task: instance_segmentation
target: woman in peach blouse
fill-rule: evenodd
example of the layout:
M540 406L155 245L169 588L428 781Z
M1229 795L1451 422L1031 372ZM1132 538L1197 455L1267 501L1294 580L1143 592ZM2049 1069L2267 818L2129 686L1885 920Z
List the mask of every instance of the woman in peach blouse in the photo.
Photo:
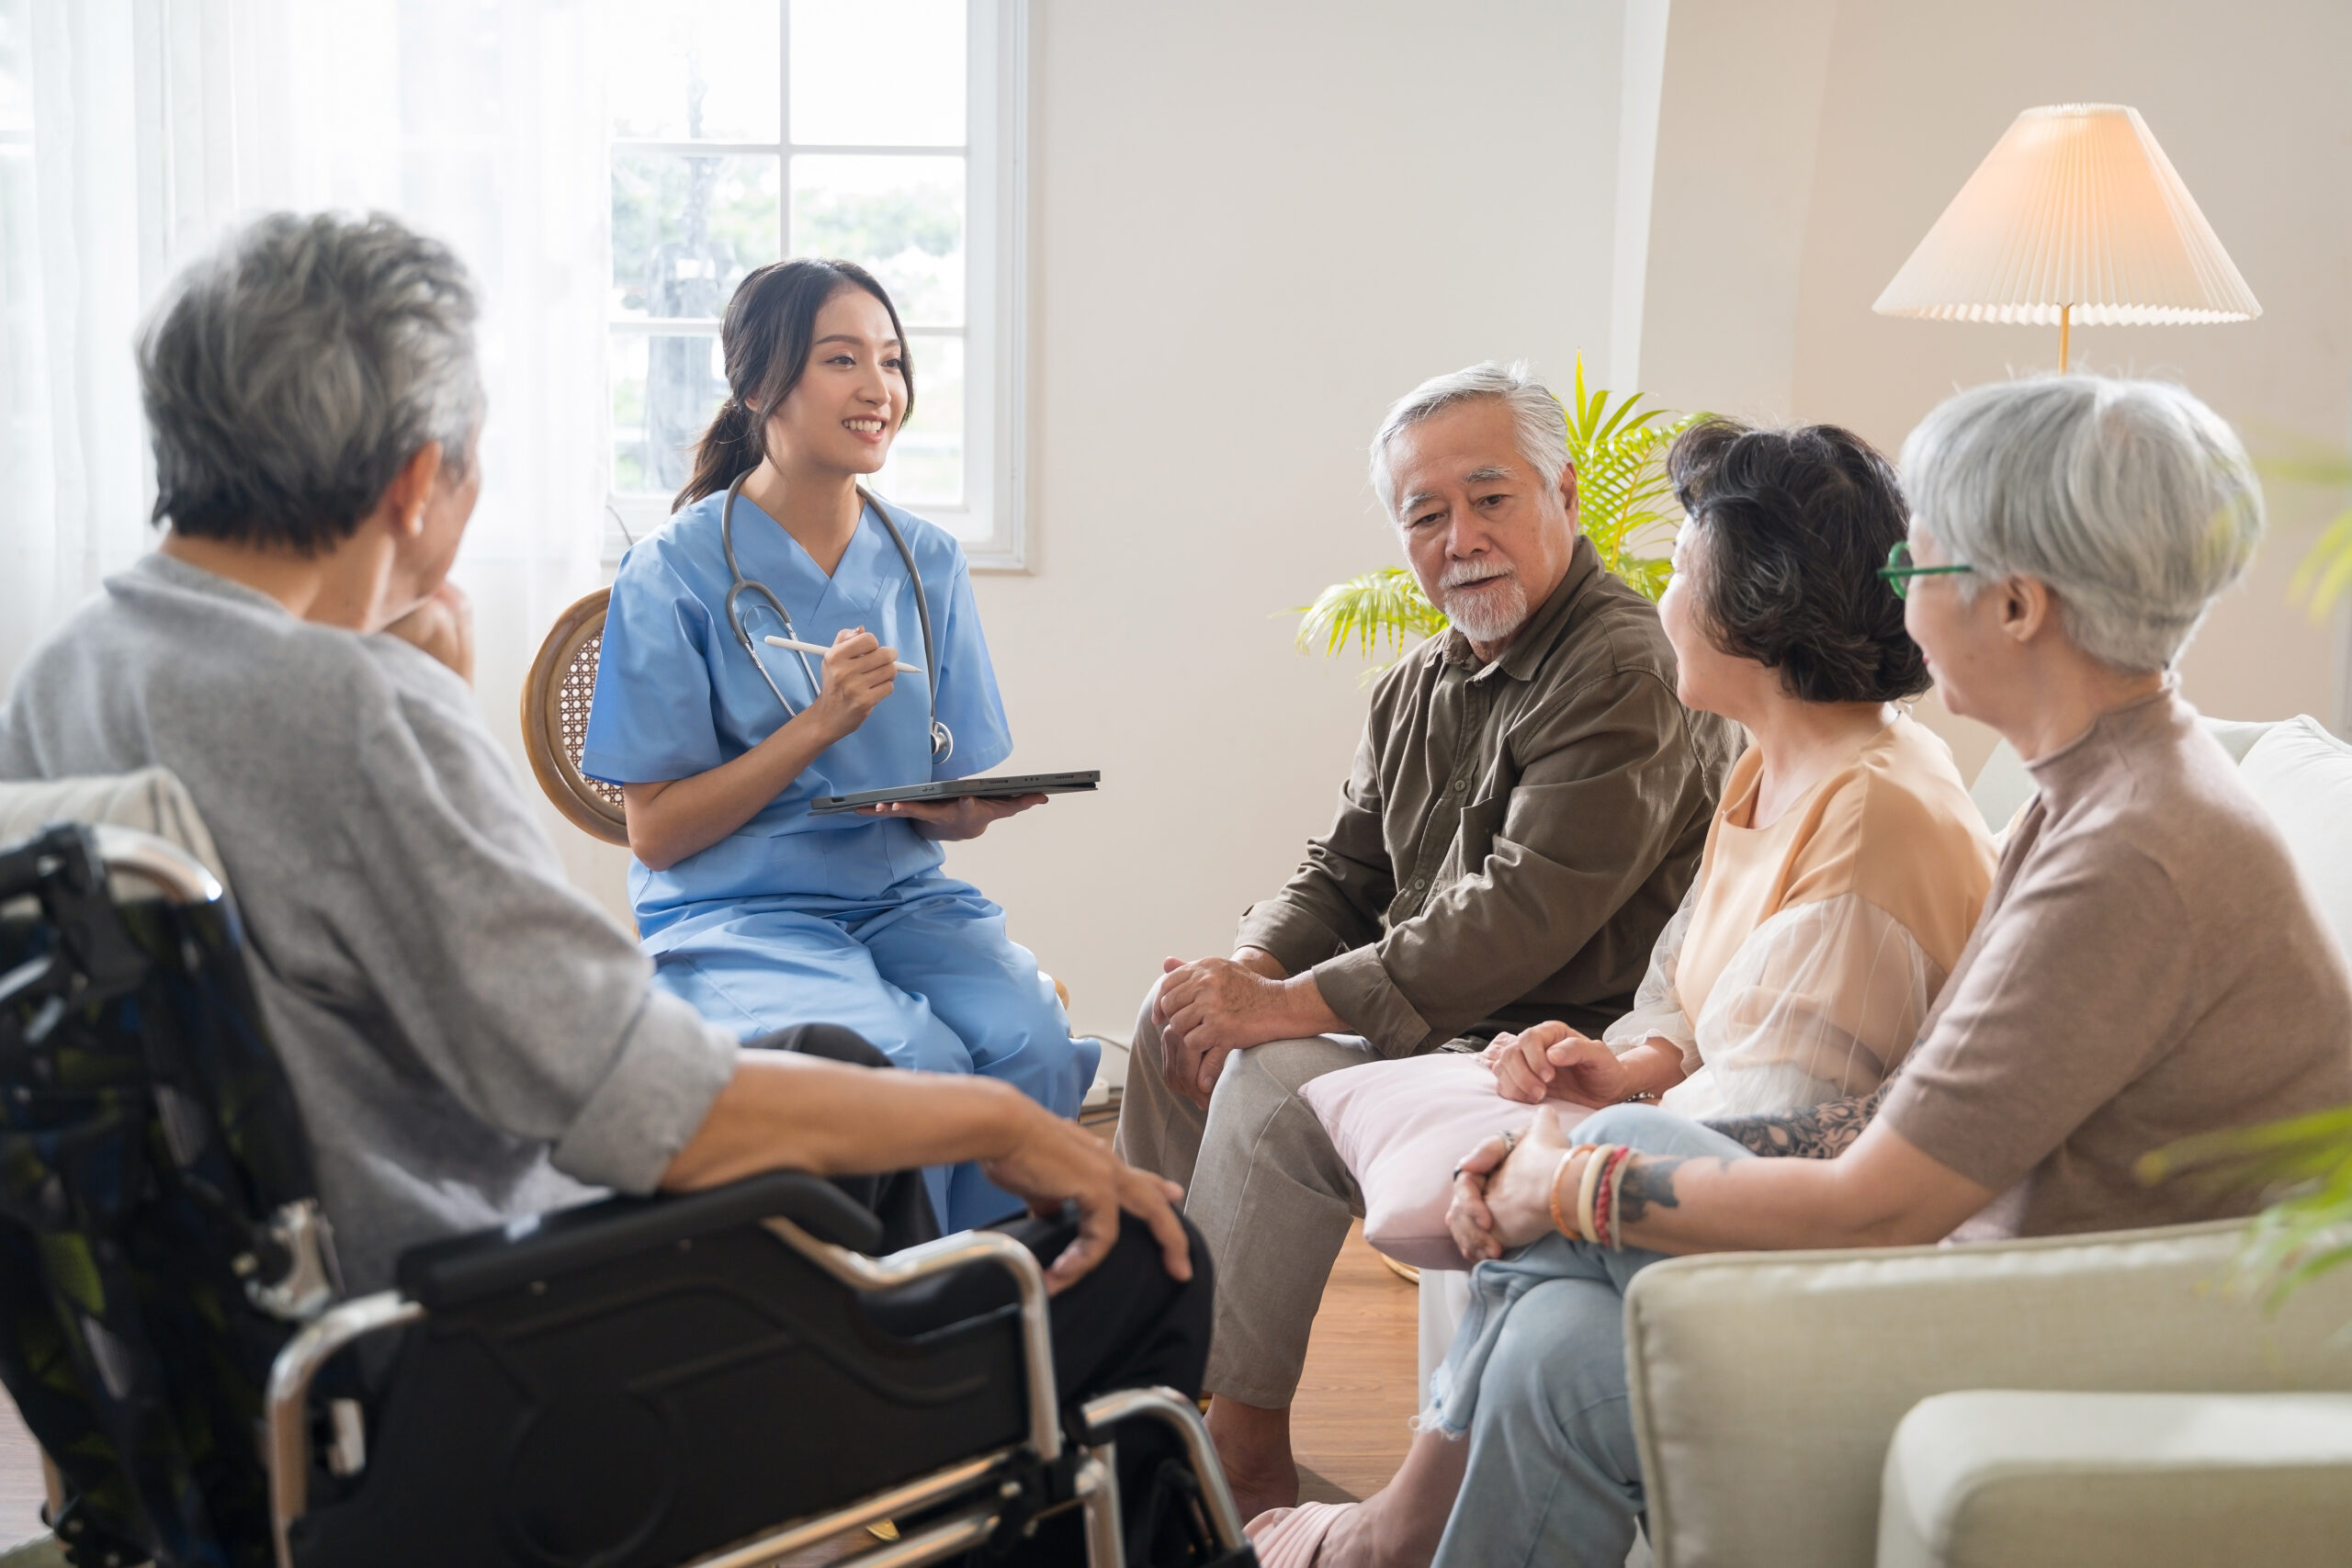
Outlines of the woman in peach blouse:
M1941 740L1898 712L1798 793L1776 812L1767 809L1767 739L1750 748L1730 775L1693 888L1658 942L1634 1008L1604 1033L1607 1055L1553 1025L1496 1044L1489 1061L1517 1100L1554 1096L1608 1103L1650 1093L1690 1119L1767 1113L1874 1091L1905 1054L1967 938L1989 884L1992 847Z
M1634 1008L1596 1042L1555 1022L1496 1039L1483 1055L1503 1104L1485 1112L1498 1126L1546 1101L1577 1109L1652 1098L1694 1120L1785 1111L1874 1091L1903 1058L1966 942L1991 884L1993 845L1943 743L1896 706L1929 684L1923 657L1904 631L1902 602L1875 571L1909 526L1893 468L1857 436L1830 426L1760 432L1716 420L1688 430L1669 450L1668 471L1690 520L1676 542L1676 572L1659 611L1677 652L1679 699L1743 724L1754 741L1728 779L1693 888L1659 939ZM1464 1446L1423 1430L1388 1496L1360 1523L1349 1509L1314 1503L1252 1524L1266 1568L1427 1561L1445 1523L1443 1507L1412 1508L1412 1500L1452 1496ZM1464 1069L1436 1055L1353 1068L1309 1086L1309 1101L1340 1106L1348 1078L1388 1074L1387 1105L1410 1102L1394 1090ZM1332 1128L1339 1147L1378 1142L1376 1130ZM1464 1150L1489 1128L1465 1129Z

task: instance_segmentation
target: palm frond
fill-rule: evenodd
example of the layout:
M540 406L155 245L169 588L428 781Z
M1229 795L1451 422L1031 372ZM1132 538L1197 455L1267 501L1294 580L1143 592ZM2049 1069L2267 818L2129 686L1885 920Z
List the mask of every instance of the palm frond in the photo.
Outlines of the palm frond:
M1666 446L1682 431L1706 415L1697 412L1676 419L1659 409L1638 409L1643 394L1631 394L1611 409L1608 390L1588 389L1580 354L1577 360L1571 403L1563 405L1570 457L1577 477L1579 530L1592 541L1605 569L1655 600L1672 576L1668 552L1679 517L1662 460Z
M2290 581L2290 597L2304 602L2313 621L2324 620L2352 587L2352 509L2332 518L2298 567ZM2268 452L2255 461L2259 473L2270 480L2324 489L2352 490L2352 452L2303 438L2291 438L2292 450Z
M2264 445L2269 448L2255 458L2256 468L2266 479L2325 488L2352 487L2352 452L2299 433L2274 430L2267 433Z
M1312 605L1293 610L1302 617L1295 640L1301 651L1315 652L1317 643L1328 657L1352 644L1369 659L1385 641L1400 658L1408 640L1429 637L1447 628L1447 619L1426 597L1416 580L1403 568L1389 567L1367 572L1325 589Z
M2239 1262L2241 1280L2265 1295L2274 1308L2301 1285L2352 1260L2352 1105L2254 1127L2216 1133L2182 1140L2142 1157L2136 1171L2144 1183L2181 1179L2208 1193L2256 1190L2277 1195L2250 1228Z
M2332 520L2297 569L2290 582L2290 593L2304 600L2313 621L2324 619L2352 586L2352 510L2347 510Z

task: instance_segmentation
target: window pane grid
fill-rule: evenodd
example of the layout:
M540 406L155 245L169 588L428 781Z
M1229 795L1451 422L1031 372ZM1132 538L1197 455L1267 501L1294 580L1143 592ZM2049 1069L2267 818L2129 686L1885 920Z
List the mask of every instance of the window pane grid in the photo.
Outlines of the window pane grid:
M690 460L691 437L726 393L715 341L725 299L745 271L774 258L744 249L773 193L775 255L840 254L861 260L891 289L917 369L918 406L874 482L882 492L920 509L954 513L987 532L987 512L974 513L967 377L982 372L981 396L991 397L985 365L967 367L978 307L970 267L973 130L966 90L976 40L964 0L902 0L935 13L921 27L899 23L892 43L912 37L929 53L933 90L902 94L866 66L859 31L876 26L865 0L775 0L775 141L733 137L664 134L673 124L697 133L707 119L699 60L688 57L686 122L658 105L613 130L616 186L628 168L639 186L632 195L648 212L626 254L616 232L611 313L616 498L665 495L674 483L665 469ZM944 129L962 138L877 141L869 137ZM802 87L814 82L819 97L795 93L795 42L803 45ZM740 63L732 63L734 101L747 101ZM687 417L681 399L709 405ZM641 262L641 278L620 276ZM806 139L793 140L797 114ZM751 177L754 163L773 172Z

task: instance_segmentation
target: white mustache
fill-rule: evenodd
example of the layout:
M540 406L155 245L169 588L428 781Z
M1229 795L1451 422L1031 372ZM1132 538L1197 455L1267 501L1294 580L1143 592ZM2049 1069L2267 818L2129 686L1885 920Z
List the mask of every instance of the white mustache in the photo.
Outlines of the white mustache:
M1516 572L1509 566L1466 561L1449 565L1442 574L1439 585L1440 590L1482 584L1514 577Z

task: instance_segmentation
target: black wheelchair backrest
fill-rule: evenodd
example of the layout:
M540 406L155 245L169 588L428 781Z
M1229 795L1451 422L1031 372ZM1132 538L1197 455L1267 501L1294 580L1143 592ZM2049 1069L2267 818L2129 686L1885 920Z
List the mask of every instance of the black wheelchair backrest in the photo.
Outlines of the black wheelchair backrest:
M299 1322L324 1308L336 1292L332 1257L293 1094L267 1040L243 964L235 911L203 868L160 839L64 824L0 852L0 1378L62 1476L69 1502L51 1524L76 1562L263 1563L268 1561L267 1483L255 1440L271 1359ZM154 884L161 897L117 899L108 874Z

